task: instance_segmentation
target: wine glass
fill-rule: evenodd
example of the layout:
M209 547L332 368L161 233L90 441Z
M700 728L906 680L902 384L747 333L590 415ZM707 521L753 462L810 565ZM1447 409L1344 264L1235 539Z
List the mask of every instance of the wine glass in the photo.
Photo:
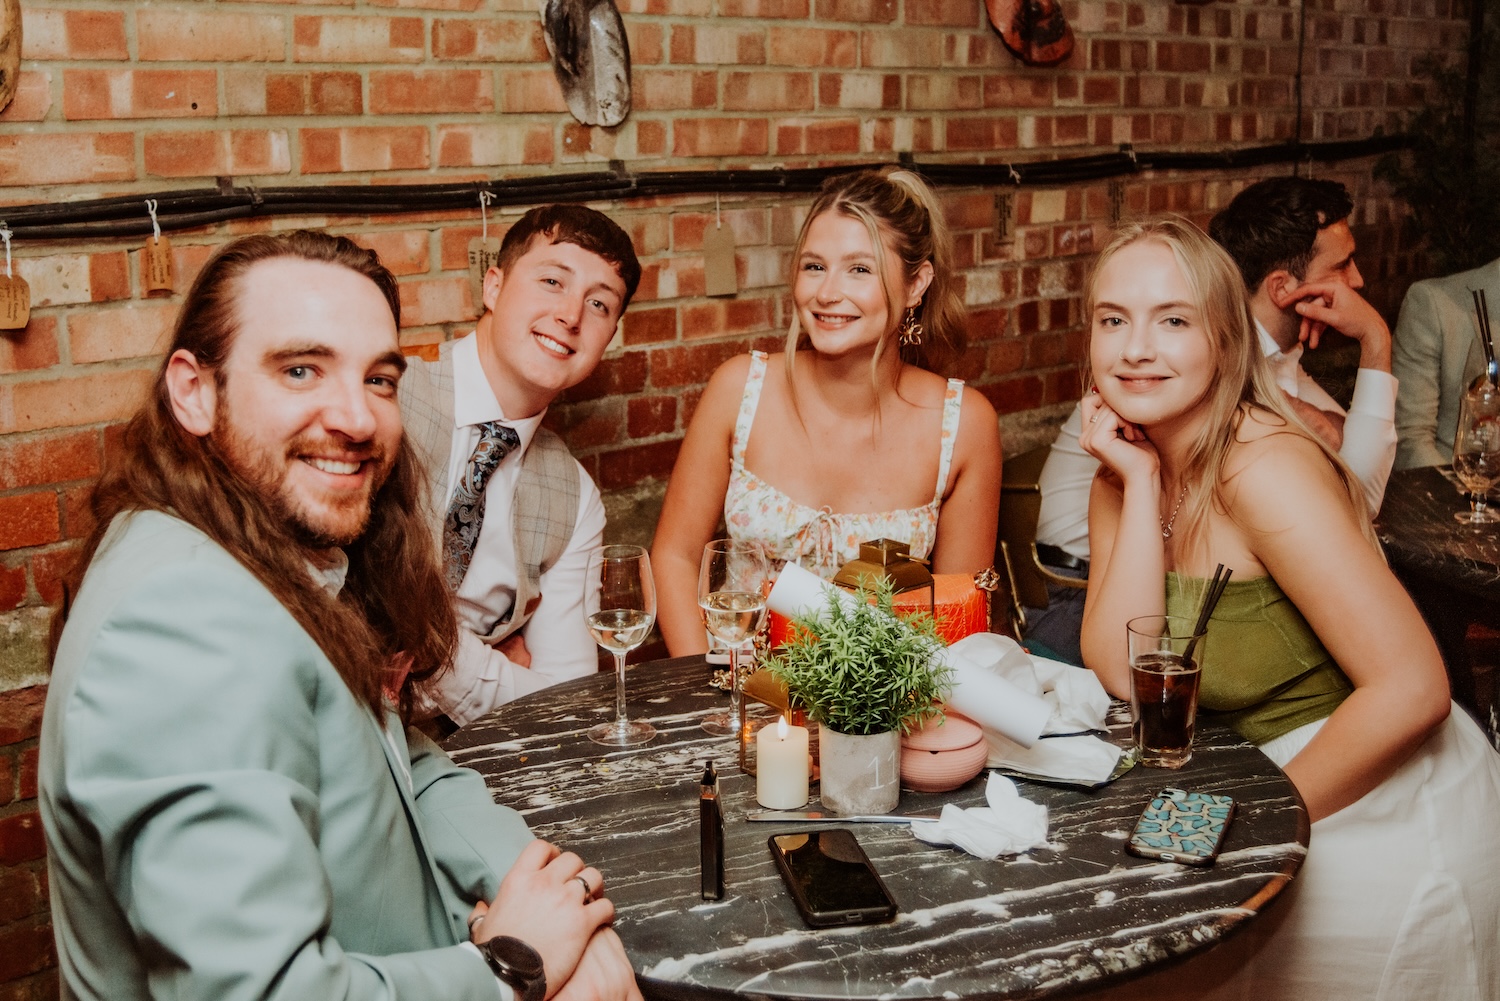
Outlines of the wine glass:
M1453 471L1469 494L1471 511L1455 513L1454 518L1464 524L1479 526L1500 520L1500 515L1486 507L1488 490L1500 479L1500 389L1486 385L1465 394L1461 400L1454 449Z
M626 654L645 640L655 621L656 601L649 555L643 547L629 545L609 545L590 554L585 584L584 605L587 627L598 644L614 655L616 670L616 720L593 726L588 732L589 740L609 746L624 747L645 743L655 737L656 731L648 722L628 720L625 692Z
M705 546L700 565L698 598L707 631L727 645L730 664L730 712L710 715L701 725L706 732L717 735L737 734L743 726L740 667L741 648L744 640L754 634L759 627L766 610L765 585L768 573L768 560L759 544L728 539L713 540Z

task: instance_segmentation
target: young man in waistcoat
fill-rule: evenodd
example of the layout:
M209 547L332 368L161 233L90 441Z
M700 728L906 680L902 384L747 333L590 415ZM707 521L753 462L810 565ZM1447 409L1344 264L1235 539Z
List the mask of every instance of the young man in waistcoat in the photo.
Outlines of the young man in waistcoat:
M601 544L605 515L597 487L556 435L539 425L553 399L594 372L639 282L641 270L628 235L602 213L577 205L551 205L527 211L506 233L498 260L483 282L483 313L473 334L443 345L436 363L414 361L401 383L400 401L407 430L428 472L434 533L440 545L460 627L460 643L451 668L426 688L423 695L441 730L465 724L498 705L541 688L596 671L598 653L585 625L582 605L587 556Z

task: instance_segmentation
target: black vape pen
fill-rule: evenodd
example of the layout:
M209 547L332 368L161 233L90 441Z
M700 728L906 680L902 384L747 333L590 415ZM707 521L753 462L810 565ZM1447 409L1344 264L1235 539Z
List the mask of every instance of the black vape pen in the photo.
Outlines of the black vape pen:
M718 900L724 897L724 830L722 809L720 804L717 774L711 761L707 761L701 781L700 792L700 827L701 893L703 899Z

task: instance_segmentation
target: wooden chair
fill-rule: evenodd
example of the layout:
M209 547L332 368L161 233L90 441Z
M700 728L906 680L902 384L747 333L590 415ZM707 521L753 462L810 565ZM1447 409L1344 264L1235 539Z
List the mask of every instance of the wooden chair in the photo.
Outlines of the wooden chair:
M1042 446L1005 460L1003 467L995 565L1005 573L1010 605L1006 611L1009 626L1017 639L1023 639L1026 627L1025 607L1045 608L1049 605L1048 582L1070 588L1086 588L1086 581L1055 574L1042 564L1036 549L1036 532L1041 502L1038 480L1051 446Z

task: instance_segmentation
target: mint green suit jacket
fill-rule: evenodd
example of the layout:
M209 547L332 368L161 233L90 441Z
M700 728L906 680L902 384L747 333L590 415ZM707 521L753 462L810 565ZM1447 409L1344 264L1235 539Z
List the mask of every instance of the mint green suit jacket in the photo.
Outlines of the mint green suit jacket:
M477 773L455 766L436 746L391 715L379 722L349 691L327 658L285 609L244 567L206 537L179 519L148 511L119 518L84 579L56 656L42 728L39 799L47 840L52 908L65 998L315 999L408 998L496 1000L504 994L478 954L462 946L473 901L493 898L500 878L532 836L518 815L495 805Z

